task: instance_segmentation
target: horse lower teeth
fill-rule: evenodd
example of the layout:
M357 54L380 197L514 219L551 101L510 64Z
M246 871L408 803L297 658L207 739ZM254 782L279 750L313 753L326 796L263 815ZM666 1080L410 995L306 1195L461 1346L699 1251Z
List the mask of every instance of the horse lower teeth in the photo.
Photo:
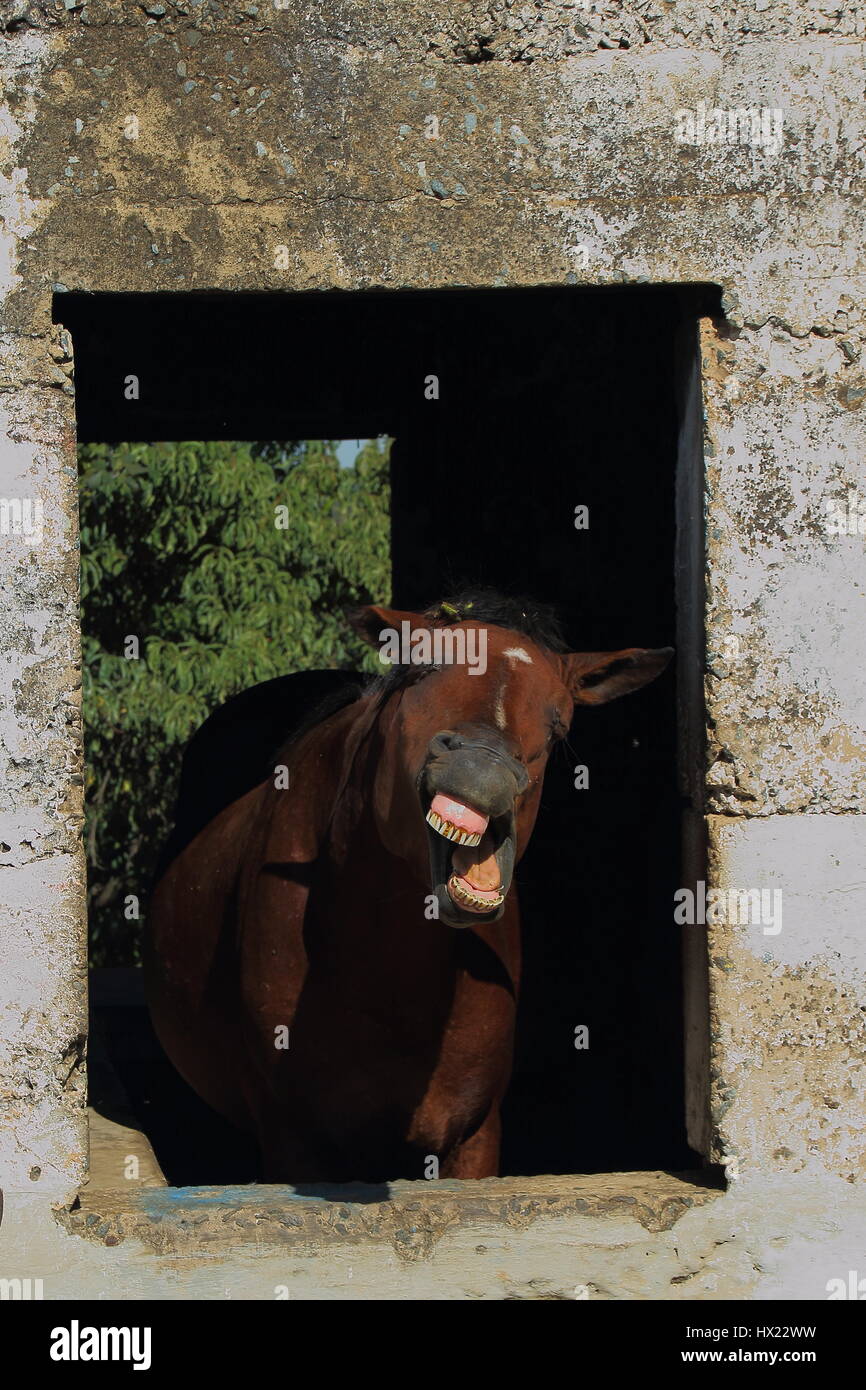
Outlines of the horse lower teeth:
M463 903L491 910L498 908L504 900L505 895L501 893L494 899L489 900L479 898L464 888L454 876L449 880L448 887L450 893Z

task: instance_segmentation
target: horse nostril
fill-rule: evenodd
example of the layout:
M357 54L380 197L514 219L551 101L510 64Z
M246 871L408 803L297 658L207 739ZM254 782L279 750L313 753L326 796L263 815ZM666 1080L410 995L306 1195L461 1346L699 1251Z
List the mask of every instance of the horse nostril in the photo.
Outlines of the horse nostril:
M462 736L455 732L450 730L444 730L436 734L431 740L431 747L436 751L455 751L465 746L465 740Z

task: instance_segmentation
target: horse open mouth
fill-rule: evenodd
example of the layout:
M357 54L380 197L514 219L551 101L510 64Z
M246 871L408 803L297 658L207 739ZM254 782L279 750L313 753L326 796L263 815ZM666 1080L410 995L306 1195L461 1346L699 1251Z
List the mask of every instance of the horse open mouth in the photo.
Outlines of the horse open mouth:
M439 903L440 917L451 925L465 926L479 919L494 920L500 916L511 881L514 864L514 821L511 813L492 818L460 798L441 793L433 795L426 812L433 888Z

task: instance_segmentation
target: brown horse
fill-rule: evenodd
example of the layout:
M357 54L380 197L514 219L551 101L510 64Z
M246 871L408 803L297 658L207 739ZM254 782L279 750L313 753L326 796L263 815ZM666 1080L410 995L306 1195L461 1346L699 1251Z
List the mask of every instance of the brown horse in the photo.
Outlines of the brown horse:
M430 1176L476 1178L497 1174L501 1102L509 1080L520 967L520 924L512 873L532 834L549 752L569 729L574 707L596 705L644 686L665 668L672 649L576 653L564 652L554 622L536 606L478 594L420 615L373 607L362 610L357 626L375 646L404 639L403 663L286 745L268 779L225 807L175 856L154 891L145 960L148 995L156 1031L176 1067L210 1106L257 1136L267 1180L379 1181Z

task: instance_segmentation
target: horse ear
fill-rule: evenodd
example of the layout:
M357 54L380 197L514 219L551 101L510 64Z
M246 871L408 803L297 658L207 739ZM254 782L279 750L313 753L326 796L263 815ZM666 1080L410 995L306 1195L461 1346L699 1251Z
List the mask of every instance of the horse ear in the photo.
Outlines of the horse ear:
M423 616L412 612L371 605L360 608L348 614L348 620L355 631L372 646L379 647L385 639L381 636L387 628L401 634L401 623L408 622L411 630L430 627L429 620Z
M631 648L615 652L595 653L571 653L563 658L564 680L576 704L587 705L601 704L639 689L653 680L666 668L673 654L673 647L656 649Z

